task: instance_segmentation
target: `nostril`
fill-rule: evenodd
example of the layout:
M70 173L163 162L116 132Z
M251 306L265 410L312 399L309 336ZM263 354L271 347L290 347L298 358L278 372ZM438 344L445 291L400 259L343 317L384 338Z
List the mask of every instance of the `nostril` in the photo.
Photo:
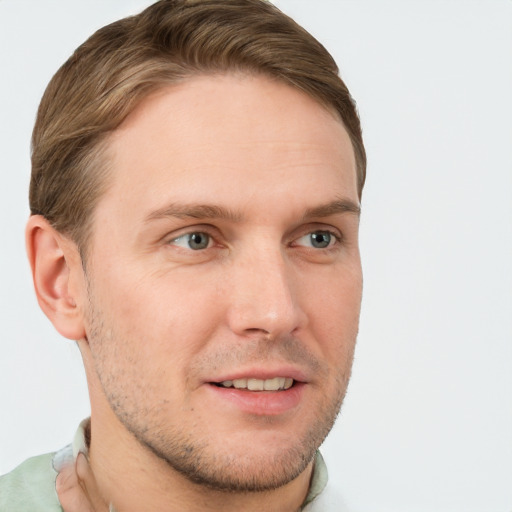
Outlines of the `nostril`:
M247 330L246 328L246 333L251 334L256 334L260 336L263 334L264 336L269 337L270 337L270 333L264 329L258 328L248 328Z

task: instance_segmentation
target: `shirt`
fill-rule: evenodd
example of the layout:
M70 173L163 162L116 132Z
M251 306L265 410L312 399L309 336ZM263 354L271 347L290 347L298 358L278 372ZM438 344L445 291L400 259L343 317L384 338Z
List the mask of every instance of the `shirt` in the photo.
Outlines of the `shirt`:
M73 443L56 452L30 458L21 464L11 472L0 477L0 512L63 512L55 488L55 481L60 469L72 462L79 452L87 453L87 447L85 439L85 430L90 419L86 419L80 425L75 435ZM341 499L331 487L327 486L328 478L327 469L321 454L317 450L309 492L302 507L302 512L348 512Z

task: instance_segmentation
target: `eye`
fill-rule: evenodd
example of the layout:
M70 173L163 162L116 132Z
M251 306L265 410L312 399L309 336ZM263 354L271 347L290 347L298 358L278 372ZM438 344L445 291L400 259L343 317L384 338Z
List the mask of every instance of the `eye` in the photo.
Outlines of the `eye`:
M332 233L328 231L315 231L308 234L297 239L296 244L319 249L324 249L329 247L335 244L338 240L336 236Z
M176 238L171 241L171 244L187 249L191 249L196 251L205 249L209 247L212 241L210 235L206 233L202 232L194 232L190 233L187 233Z

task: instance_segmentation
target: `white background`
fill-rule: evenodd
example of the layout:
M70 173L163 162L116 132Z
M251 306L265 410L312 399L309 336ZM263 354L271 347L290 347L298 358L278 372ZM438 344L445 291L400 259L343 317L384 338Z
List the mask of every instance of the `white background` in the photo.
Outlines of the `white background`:
M318 37L334 55L360 109L369 161L367 186L363 198L362 237L365 283L360 335L352 380L340 420L323 448L332 476L353 512L512 512L512 2L508 0L452 0L312 1L282 0L275 2ZM103 24L136 11L150 2L141 0L73 1L0 0L0 325L0 473L4 473L30 455L54 450L69 442L79 421L89 414L85 380L78 352L73 343L60 338L36 306L24 252L23 228L28 215L29 139L38 102L50 77L78 44Z

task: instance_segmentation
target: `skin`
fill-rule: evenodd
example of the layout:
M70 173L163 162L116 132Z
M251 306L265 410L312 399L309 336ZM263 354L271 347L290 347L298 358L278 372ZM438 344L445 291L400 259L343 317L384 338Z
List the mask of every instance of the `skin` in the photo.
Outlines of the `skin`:
M29 253L34 269L52 268L43 279L33 270L40 303L61 333L80 342L91 398L92 437L89 460L81 473L94 473L94 495L98 503L113 503L118 511L155 510L242 510L297 511L307 494L314 453L333 425L348 384L358 326L362 286L358 238L358 201L354 155L346 130L335 115L298 90L263 77L228 75L198 77L152 94L112 135L109 144L110 187L97 205L85 273L75 246L40 220L32 217L28 229ZM211 383L241 377L294 376L296 383L290 392L228 392ZM207 245L196 250L189 246L191 232ZM44 260L44 248L51 246L53 259ZM316 247L312 234L328 246Z

